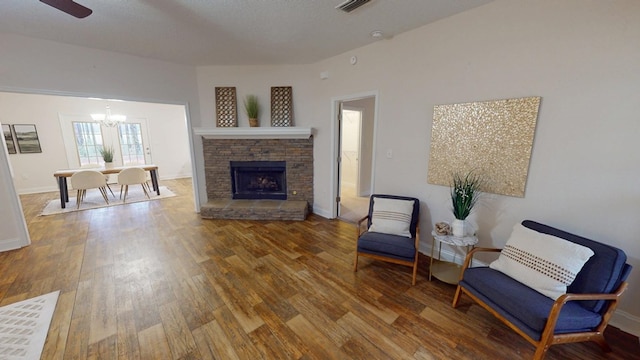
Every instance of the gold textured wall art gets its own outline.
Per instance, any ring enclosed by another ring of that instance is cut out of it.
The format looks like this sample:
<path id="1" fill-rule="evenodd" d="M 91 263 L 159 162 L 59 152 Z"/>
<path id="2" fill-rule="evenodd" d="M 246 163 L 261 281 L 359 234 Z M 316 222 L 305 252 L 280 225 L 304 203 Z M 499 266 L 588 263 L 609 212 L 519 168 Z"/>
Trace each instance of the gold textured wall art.
<path id="1" fill-rule="evenodd" d="M 482 176 L 485 183 L 482 190 L 491 193 L 520 197 L 524 196 L 534 135 L 541 97 L 527 97 L 510 99 L 459 104 L 439 105 L 434 106 L 434 110 L 428 172 L 428 182 L 432 184 L 450 186 L 453 173 L 463 174 L 472 171 Z"/>
<path id="2" fill-rule="evenodd" d="M 217 120 L 217 127 L 237 127 L 237 106 L 236 87 L 215 87 L 216 112 Z"/>

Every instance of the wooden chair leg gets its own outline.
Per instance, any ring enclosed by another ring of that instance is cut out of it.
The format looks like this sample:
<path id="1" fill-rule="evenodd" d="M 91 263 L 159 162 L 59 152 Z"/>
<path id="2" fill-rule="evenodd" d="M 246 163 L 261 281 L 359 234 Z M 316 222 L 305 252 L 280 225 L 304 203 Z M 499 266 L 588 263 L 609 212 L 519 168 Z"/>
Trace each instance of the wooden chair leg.
<path id="1" fill-rule="evenodd" d="M 603 352 L 611 352 L 612 350 L 611 348 L 602 334 L 601 334 L 592 338 L 591 340 L 597 343 L 601 348 Z"/>
<path id="2" fill-rule="evenodd" d="M 547 344 L 540 343 L 537 347 L 533 357 L 533 360 L 540 360 L 544 359 L 545 356 L 547 351 L 550 346 L 551 345 Z"/>
<path id="3" fill-rule="evenodd" d="M 114 193 L 110 187 L 110 186 L 107 182 L 106 186 L 107 188 L 111 193 L 114 198 L 115 198 L 115 194 Z"/>
<path id="4" fill-rule="evenodd" d="M 142 183 L 141 185 L 145 196 L 146 196 L 147 199 L 150 199 L 150 196 L 145 185 L 147 183 Z"/>
<path id="5" fill-rule="evenodd" d="M 357 272 L 358 262 L 358 253 L 356 248 L 355 257 L 354 266 L 353 271 L 356 272 Z"/>
<path id="6" fill-rule="evenodd" d="M 456 308 L 460 299 L 462 291 L 461 292 L 461 287 L 462 286 L 458 285 L 454 296 L 453 302 L 452 304 L 453 308 Z"/>
<path id="7" fill-rule="evenodd" d="M 77 210 L 78 209 L 79 209 L 81 201 L 82 201 L 82 190 L 77 190 L 76 199 Z"/>
<path id="8" fill-rule="evenodd" d="M 106 204 L 109 204 L 107 191 L 105 187 L 100 187 L 99 189 L 102 195 L 104 200 L 105 200 Z"/>
<path id="9" fill-rule="evenodd" d="M 123 203 L 126 202 L 126 198 L 128 193 L 128 185 L 124 185 L 124 194 Z"/>
<path id="10" fill-rule="evenodd" d="M 418 264 L 417 257 L 416 257 L 413 268 L 412 283 L 412 285 L 415 285 L 416 283 L 416 279 Z"/>

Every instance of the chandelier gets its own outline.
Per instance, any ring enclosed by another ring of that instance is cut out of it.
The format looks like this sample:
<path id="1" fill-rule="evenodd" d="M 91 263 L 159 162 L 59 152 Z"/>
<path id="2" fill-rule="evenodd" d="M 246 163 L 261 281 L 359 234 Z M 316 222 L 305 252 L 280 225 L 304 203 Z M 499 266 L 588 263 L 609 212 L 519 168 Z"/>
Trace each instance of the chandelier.
<path id="1" fill-rule="evenodd" d="M 109 105 L 106 105 L 106 114 L 91 114 L 91 116 L 94 121 L 98 121 L 104 125 L 108 127 L 115 127 L 120 124 L 126 121 L 126 115 L 116 115 L 112 114 Z"/>

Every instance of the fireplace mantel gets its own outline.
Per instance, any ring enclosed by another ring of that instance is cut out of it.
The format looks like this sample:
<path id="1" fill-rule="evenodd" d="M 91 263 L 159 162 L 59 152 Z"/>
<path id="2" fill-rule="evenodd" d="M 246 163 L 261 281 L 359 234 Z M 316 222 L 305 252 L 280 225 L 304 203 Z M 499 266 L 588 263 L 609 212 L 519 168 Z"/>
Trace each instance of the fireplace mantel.
<path id="1" fill-rule="evenodd" d="M 206 139 L 307 139 L 313 134 L 313 128 L 299 127 L 214 127 L 202 127 L 198 128 L 194 128 L 194 134 L 199 135 Z"/>

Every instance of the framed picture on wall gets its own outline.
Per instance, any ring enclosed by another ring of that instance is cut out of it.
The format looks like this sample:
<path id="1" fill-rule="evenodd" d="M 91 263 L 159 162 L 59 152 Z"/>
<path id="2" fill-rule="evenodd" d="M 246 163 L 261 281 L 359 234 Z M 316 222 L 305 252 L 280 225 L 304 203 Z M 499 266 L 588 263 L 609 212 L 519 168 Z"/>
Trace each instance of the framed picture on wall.
<path id="1" fill-rule="evenodd" d="M 42 152 L 35 124 L 14 124 L 13 127 L 14 132 L 18 145 L 19 151 L 22 153 L 40 153 Z"/>
<path id="2" fill-rule="evenodd" d="M 2 130 L 6 144 L 7 148 L 9 154 L 16 154 L 17 152 L 12 132 L 11 131 L 10 126 L 7 124 L 2 124 Z"/>

